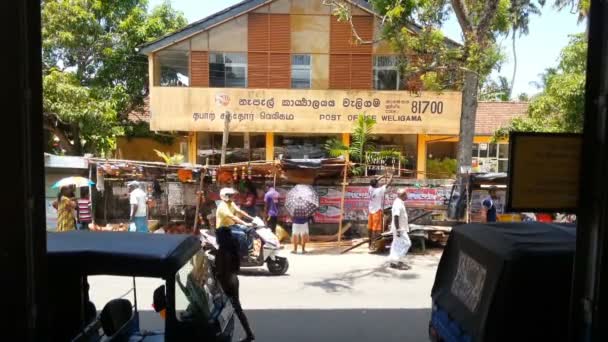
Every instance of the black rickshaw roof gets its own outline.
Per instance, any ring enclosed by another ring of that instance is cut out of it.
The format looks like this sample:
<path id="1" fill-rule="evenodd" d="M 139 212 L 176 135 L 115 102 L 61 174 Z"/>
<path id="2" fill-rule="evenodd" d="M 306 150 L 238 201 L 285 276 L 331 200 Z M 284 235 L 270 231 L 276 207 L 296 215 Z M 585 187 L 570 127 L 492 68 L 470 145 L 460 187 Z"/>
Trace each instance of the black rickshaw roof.
<path id="1" fill-rule="evenodd" d="M 106 275 L 152 277 L 160 277 L 164 278 L 177 272 L 201 247 L 200 240 L 193 236 L 185 235 L 152 234 L 140 233 L 112 232 L 71 231 L 72 232 L 52 233 L 47 233 L 47 252 L 49 268 L 55 270 L 63 272 L 78 273 L 84 275 Z"/>
<path id="2" fill-rule="evenodd" d="M 453 229 L 440 261 L 431 295 L 435 304 L 444 311 L 475 341 L 560 340 L 556 338 L 519 338 L 515 334 L 525 331 L 536 337 L 531 331 L 544 332 L 544 337 L 564 336 L 568 318 L 569 302 L 572 280 L 572 271 L 576 246 L 576 226 L 568 224 L 531 223 L 466 224 Z"/>

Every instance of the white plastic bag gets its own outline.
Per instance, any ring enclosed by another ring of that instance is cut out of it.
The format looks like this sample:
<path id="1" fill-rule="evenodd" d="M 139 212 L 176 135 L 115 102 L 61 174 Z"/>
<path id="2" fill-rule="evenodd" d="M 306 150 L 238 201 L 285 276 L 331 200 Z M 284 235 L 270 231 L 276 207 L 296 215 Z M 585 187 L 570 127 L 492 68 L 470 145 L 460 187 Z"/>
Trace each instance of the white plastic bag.
<path id="1" fill-rule="evenodd" d="M 136 232 L 137 230 L 135 223 L 131 222 L 129 226 L 129 231 L 132 232 Z"/>

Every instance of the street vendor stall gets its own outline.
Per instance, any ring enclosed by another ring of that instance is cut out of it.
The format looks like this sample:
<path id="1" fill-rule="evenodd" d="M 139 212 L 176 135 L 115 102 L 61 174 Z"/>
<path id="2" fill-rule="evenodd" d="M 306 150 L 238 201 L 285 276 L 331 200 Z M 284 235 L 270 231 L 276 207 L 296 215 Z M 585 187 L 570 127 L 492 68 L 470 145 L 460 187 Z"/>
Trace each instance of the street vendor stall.
<path id="1" fill-rule="evenodd" d="M 342 238 L 347 240 L 365 236 L 367 229 L 367 214 L 369 199 L 368 187 L 371 177 L 357 177 L 352 174 L 353 163 L 347 164 L 343 158 L 332 158 L 330 159 L 287 159 L 271 162 L 256 162 L 222 165 L 217 168 L 217 182 L 214 187 L 232 186 L 241 192 L 245 191 L 244 184 L 251 181 L 257 190 L 257 198 L 258 212 L 262 212 L 265 183 L 270 182 L 275 185 L 280 195 L 279 202 L 279 221 L 281 226 L 290 228 L 292 218 L 285 205 L 287 194 L 295 186 L 299 184 L 311 185 L 319 198 L 319 207 L 312 216 L 312 223 L 310 227 L 312 241 L 336 242 Z M 384 207 L 390 207 L 399 189 L 406 188 L 410 197 L 406 204 L 410 218 L 426 213 L 422 219 L 416 222 L 426 238 L 439 243 L 446 243 L 450 228 L 445 222 L 447 215 L 447 205 L 453 181 L 449 179 L 435 180 L 422 180 L 395 177 L 392 185 L 385 195 Z M 217 192 L 211 191 L 210 196 L 216 196 Z M 344 172 L 345 166 L 348 171 L 345 178 Z M 242 200 L 237 195 L 237 203 Z M 403 175 L 408 170 L 402 170 Z"/>
<path id="2" fill-rule="evenodd" d="M 197 192 L 201 179 L 204 175 L 205 166 L 188 164 L 176 165 L 169 165 L 161 163 L 90 158 L 88 163 L 96 175 L 93 199 L 93 205 L 96 222 L 94 229 L 105 230 L 127 230 L 129 226 L 129 214 L 130 209 L 128 183 L 130 181 L 137 180 L 140 184 L 141 189 L 145 191 L 148 197 L 148 226 L 151 231 L 170 224 L 185 224 L 187 213 L 197 206 Z"/>

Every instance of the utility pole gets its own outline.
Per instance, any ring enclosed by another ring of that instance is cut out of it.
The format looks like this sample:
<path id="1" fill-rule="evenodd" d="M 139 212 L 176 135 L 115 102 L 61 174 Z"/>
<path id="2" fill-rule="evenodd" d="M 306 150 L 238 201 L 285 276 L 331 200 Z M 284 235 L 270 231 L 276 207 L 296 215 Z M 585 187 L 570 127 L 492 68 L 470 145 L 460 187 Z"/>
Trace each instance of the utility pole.
<path id="1" fill-rule="evenodd" d="M 225 165 L 226 163 L 226 157 L 227 149 L 229 138 L 229 134 L 230 114 L 226 112 L 225 117 L 223 133 L 222 141 L 221 158 L 220 165 Z"/>

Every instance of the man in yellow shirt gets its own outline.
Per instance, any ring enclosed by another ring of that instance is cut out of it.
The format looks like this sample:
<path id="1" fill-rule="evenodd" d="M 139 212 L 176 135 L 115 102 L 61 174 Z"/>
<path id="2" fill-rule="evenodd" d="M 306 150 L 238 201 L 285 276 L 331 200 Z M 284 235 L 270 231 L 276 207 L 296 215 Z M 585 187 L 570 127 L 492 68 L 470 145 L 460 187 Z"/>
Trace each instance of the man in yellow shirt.
<path id="1" fill-rule="evenodd" d="M 233 198 L 237 191 L 231 188 L 223 188 L 220 192 L 221 203 L 218 206 L 216 212 L 216 226 L 218 239 L 227 235 L 225 234 L 220 234 L 225 230 L 229 230 L 232 236 L 238 240 L 240 252 L 241 256 L 247 255 L 252 244 L 252 241 L 250 236 L 252 224 L 246 222 L 238 216 L 240 216 L 252 221 L 254 219 L 235 204 Z"/>

